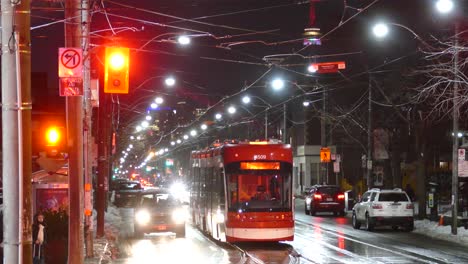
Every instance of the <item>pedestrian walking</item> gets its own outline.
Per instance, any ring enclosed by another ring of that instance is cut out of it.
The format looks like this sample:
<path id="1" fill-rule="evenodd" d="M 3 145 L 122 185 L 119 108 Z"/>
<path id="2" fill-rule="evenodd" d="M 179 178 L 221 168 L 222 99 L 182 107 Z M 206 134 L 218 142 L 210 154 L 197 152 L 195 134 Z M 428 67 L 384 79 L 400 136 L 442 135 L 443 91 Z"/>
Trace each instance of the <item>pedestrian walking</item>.
<path id="1" fill-rule="evenodd" d="M 38 213 L 35 217 L 33 227 L 33 264 L 45 264 L 44 246 L 47 240 L 47 227 L 44 221 L 44 216 L 42 213 Z"/>

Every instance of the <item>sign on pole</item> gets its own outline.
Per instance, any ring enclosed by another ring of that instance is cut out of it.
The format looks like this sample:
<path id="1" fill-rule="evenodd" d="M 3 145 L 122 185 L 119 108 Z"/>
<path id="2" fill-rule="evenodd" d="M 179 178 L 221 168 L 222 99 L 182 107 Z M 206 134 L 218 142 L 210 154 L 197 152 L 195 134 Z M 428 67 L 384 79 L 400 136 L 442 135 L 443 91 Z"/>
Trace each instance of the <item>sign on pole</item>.
<path id="1" fill-rule="evenodd" d="M 59 48 L 59 74 L 58 72 L 60 78 L 65 77 L 82 77 L 82 66 L 83 62 L 82 55 L 82 48 Z"/>
<path id="2" fill-rule="evenodd" d="M 331 153 L 330 148 L 326 147 L 324 147 L 320 149 L 320 161 L 323 163 L 327 163 L 331 161 Z"/>
<path id="3" fill-rule="evenodd" d="M 333 169 L 334 173 L 339 173 L 340 171 L 340 162 L 335 161 L 333 164 Z"/>
<path id="4" fill-rule="evenodd" d="M 83 79 L 81 78 L 69 77 L 71 78 L 60 78 L 60 82 L 59 89 L 60 96 L 81 96 L 84 94 L 83 91 Z"/>

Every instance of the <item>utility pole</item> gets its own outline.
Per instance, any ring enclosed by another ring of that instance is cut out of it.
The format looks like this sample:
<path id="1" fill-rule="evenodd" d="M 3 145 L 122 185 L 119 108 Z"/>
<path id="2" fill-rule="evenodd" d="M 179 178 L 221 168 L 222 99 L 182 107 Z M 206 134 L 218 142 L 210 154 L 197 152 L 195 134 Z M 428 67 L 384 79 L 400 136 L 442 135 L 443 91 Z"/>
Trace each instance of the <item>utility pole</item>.
<path id="1" fill-rule="evenodd" d="M 265 111 L 265 139 L 268 140 L 268 112 L 269 108 L 268 107 Z"/>
<path id="2" fill-rule="evenodd" d="M 96 233 L 97 237 L 104 237 L 104 218 L 107 199 L 109 166 L 109 135 L 111 122 L 112 118 L 109 109 L 109 94 L 102 93 L 100 97 L 98 124 L 99 128 L 98 143 L 98 160 L 97 199 L 96 203 L 97 217 L 97 222 Z"/>
<path id="3" fill-rule="evenodd" d="M 367 170 L 367 188 L 370 189 L 372 184 L 372 135 L 372 82 L 371 73 L 369 73 L 368 95 L 368 116 L 367 147 L 367 162 L 366 166 Z"/>
<path id="4" fill-rule="evenodd" d="M 90 39 L 89 34 L 91 17 L 90 16 L 90 9 L 89 0 L 82 0 L 81 4 L 82 20 L 81 26 L 82 28 L 82 43 L 81 43 L 83 51 L 83 82 L 85 97 L 84 104 L 85 102 L 85 118 L 84 120 L 85 124 L 84 135 L 85 145 L 84 143 L 85 151 L 84 155 L 85 181 L 85 241 L 86 249 L 85 256 L 88 258 L 92 258 L 94 254 L 93 245 L 93 219 L 92 215 L 93 209 L 93 197 L 92 192 L 93 184 L 92 163 L 93 159 L 92 148 L 94 143 L 91 131 L 92 131 L 92 107 L 91 103 L 92 99 L 91 91 L 90 60 L 91 55 L 89 45 Z"/>
<path id="5" fill-rule="evenodd" d="M 2 115 L 3 177 L 3 186 L 6 191 L 3 198 L 4 206 L 4 263 L 29 263 L 32 258 L 32 217 L 32 209 L 31 162 L 31 92 L 30 85 L 31 63 L 30 36 L 30 0 L 19 1 L 1 0 L 2 49 Z"/>
<path id="6" fill-rule="evenodd" d="M 321 146 L 322 148 L 327 147 L 327 137 L 326 132 L 327 134 L 326 128 L 327 122 L 326 118 L 327 110 L 327 100 L 328 94 L 327 87 L 324 87 L 324 90 L 322 94 L 322 100 L 323 100 L 321 116 Z M 321 179 L 318 179 L 318 184 L 320 184 L 320 180 L 326 180 L 327 184 L 329 183 L 327 167 L 328 165 L 329 164 L 325 162 L 321 162 L 321 172 L 320 170 Z"/>
<path id="7" fill-rule="evenodd" d="M 457 235 L 458 221 L 458 189 L 459 185 L 458 180 L 458 144 L 459 146 L 458 138 L 458 134 L 459 126 L 458 122 L 459 116 L 458 79 L 458 74 L 459 53 L 458 49 L 459 47 L 458 38 L 459 26 L 458 22 L 455 22 L 455 42 L 454 59 L 454 63 L 453 68 L 454 72 L 453 95 L 452 102 L 453 100 L 453 108 L 452 112 L 453 124 L 453 134 L 452 157 L 452 219 L 451 232 L 453 235 Z"/>
<path id="8" fill-rule="evenodd" d="M 83 96 L 68 96 L 66 100 L 67 126 L 69 162 L 69 225 L 68 229 L 69 233 L 68 242 L 68 263 L 73 264 L 83 263 L 84 259 L 83 248 L 84 242 L 83 205 L 83 123 Z M 81 10 L 81 0 L 65 0 L 65 18 L 67 19 L 65 23 L 65 47 L 82 48 L 82 30 L 81 26 L 83 22 Z"/>
<path id="9" fill-rule="evenodd" d="M 287 144 L 288 143 L 287 140 L 287 106 L 285 102 L 283 105 L 283 133 L 282 138 L 283 144 Z"/>

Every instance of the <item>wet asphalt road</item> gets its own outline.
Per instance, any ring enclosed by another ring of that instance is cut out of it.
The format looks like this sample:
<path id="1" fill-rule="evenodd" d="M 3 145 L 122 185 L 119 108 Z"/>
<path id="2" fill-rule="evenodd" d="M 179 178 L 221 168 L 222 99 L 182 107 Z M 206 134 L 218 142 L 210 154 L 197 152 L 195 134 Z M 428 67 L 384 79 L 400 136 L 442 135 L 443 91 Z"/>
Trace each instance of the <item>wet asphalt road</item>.
<path id="1" fill-rule="evenodd" d="M 303 214 L 303 200 L 296 200 L 296 223 L 295 240 L 291 242 L 279 243 L 264 243 L 260 244 L 244 243 L 236 245 L 239 249 L 208 239 L 196 229 L 187 224 L 186 238 L 175 238 L 173 234 L 169 233 L 145 235 L 143 239 L 139 240 L 133 239 L 133 208 L 121 208 L 120 237 L 119 243 L 120 257 L 114 263 L 142 264 L 147 263 L 283 263 L 450 263 L 468 263 L 468 247 L 440 240 L 433 239 L 423 235 L 401 231 L 394 231 L 388 228 L 378 228 L 373 232 L 352 229 L 350 217 L 335 217 L 330 214 L 320 214 L 315 217 Z"/>

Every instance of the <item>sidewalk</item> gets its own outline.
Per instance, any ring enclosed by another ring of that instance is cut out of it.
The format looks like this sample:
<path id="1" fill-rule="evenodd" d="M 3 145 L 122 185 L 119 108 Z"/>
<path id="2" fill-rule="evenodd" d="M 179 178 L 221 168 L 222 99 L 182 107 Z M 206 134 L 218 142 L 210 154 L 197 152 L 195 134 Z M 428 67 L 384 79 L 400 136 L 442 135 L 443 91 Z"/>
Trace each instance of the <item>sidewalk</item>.
<path id="1" fill-rule="evenodd" d="M 119 236 L 119 231 L 121 219 L 119 210 L 113 206 L 109 206 L 108 210 L 105 214 L 105 226 L 104 231 L 105 233 L 103 238 L 94 238 L 94 257 L 86 259 L 84 263 L 89 264 L 101 264 L 112 263 L 114 259 L 118 258 L 118 247 L 117 247 Z M 97 223 L 96 218 L 97 212 L 95 211 L 93 212 L 94 218 L 94 223 Z"/>

